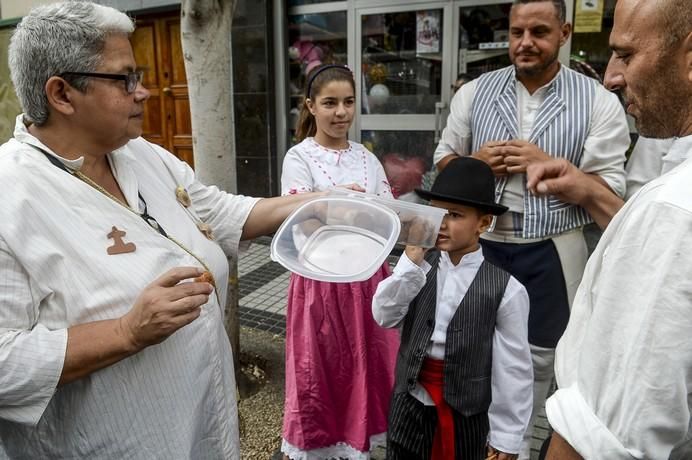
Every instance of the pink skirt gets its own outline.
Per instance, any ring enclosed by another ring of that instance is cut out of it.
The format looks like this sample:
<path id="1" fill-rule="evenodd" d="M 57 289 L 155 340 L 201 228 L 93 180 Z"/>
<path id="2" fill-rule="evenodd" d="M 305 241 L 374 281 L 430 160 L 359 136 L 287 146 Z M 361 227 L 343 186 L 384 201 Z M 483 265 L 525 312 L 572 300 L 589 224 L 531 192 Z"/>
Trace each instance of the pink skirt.
<path id="1" fill-rule="evenodd" d="M 370 438 L 385 433 L 387 429 L 387 417 L 394 380 L 394 370 L 399 344 L 398 330 L 381 328 L 372 318 L 371 301 L 379 282 L 390 274 L 386 262 L 370 280 L 357 283 L 330 283 L 311 280 L 292 274 L 288 294 L 286 345 L 286 393 L 283 431 L 284 443 L 303 451 L 339 446 L 367 453 L 370 448 Z"/>

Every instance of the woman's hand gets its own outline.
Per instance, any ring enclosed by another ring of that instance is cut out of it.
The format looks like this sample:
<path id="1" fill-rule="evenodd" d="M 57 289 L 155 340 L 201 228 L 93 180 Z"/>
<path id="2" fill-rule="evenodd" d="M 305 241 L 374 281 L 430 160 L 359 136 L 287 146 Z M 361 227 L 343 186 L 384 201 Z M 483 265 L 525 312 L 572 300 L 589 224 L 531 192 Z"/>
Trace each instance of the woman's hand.
<path id="1" fill-rule="evenodd" d="M 193 321 L 200 315 L 201 306 L 207 303 L 209 296 L 214 290 L 209 282 L 180 282 L 202 276 L 204 272 L 196 267 L 178 267 L 165 273 L 142 290 L 131 309 L 123 317 L 77 324 L 68 328 L 67 346 L 63 366 L 58 385 L 64 385 L 87 376 L 94 372 L 114 364 L 136 353 L 149 346 L 163 341 L 177 330 Z"/>
<path id="2" fill-rule="evenodd" d="M 515 460 L 518 458 L 518 454 L 511 454 L 500 451 L 489 445 L 488 445 L 487 449 L 487 453 L 486 460 Z"/>
<path id="3" fill-rule="evenodd" d="M 204 271 L 194 267 L 180 267 L 169 270 L 150 284 L 141 292 L 130 311 L 120 318 L 120 328 L 125 337 L 134 349 L 139 350 L 151 345 L 160 343 L 176 331 L 194 320 L 200 315 L 202 306 L 208 302 L 209 296 L 213 291 L 211 284 L 204 282 L 180 282 L 201 276 Z"/>

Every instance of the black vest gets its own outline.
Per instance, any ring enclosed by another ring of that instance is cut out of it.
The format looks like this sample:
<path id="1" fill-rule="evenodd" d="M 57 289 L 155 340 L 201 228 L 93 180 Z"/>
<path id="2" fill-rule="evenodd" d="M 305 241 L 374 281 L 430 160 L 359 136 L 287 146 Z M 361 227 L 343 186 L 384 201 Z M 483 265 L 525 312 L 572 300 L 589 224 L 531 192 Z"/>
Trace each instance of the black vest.
<path id="1" fill-rule="evenodd" d="M 446 337 L 443 393 L 446 402 L 460 414 L 468 416 L 487 411 L 491 400 L 492 345 L 496 321 L 496 314 L 510 277 L 508 273 L 484 260 L 449 325 Z M 428 274 L 425 286 L 411 303 L 404 323 L 396 369 L 395 393 L 414 390 L 433 331 L 435 322 L 437 283 L 437 270 L 440 254 L 438 250 L 432 250 L 424 257 L 432 266 Z"/>

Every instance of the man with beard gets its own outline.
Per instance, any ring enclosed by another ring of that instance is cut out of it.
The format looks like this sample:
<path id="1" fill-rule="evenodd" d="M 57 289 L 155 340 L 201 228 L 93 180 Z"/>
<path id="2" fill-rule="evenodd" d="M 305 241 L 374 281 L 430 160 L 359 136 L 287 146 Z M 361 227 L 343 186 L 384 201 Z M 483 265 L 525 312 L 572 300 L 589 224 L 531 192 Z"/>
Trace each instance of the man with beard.
<path id="1" fill-rule="evenodd" d="M 587 257 L 582 227 L 593 220 L 583 208 L 563 201 L 553 196 L 536 196 L 526 192 L 526 166 L 555 158 L 561 158 L 585 172 L 591 180 L 615 197 L 624 195 L 625 186 L 624 159 L 630 140 L 625 114 L 617 98 L 596 81 L 562 66 L 558 60 L 559 50 L 571 34 L 571 25 L 565 22 L 566 9 L 564 0 L 515 0 L 510 13 L 510 56 L 513 66 L 485 74 L 462 87 L 453 98 L 447 125 L 435 153 L 435 162 L 440 170 L 455 156 L 471 155 L 490 164 L 496 177 L 496 199 L 511 211 L 498 218 L 493 228 L 481 237 L 484 256 L 491 262 L 509 272 L 527 288 L 530 297 L 529 334 L 534 370 L 534 405 L 532 423 L 526 433 L 516 433 L 516 437 L 523 440 L 520 458 L 528 459 L 530 451 L 531 428 L 536 413 L 544 403 L 553 375 L 554 349 L 568 322 L 570 304 L 581 278 Z"/>
<path id="2" fill-rule="evenodd" d="M 692 329 L 692 259 L 688 250 L 692 245 L 692 161 L 688 160 L 645 186 L 613 217 L 590 260 L 575 299 L 569 325 L 557 348 L 556 375 L 559 389 L 548 401 L 546 411 L 554 431 L 548 455 L 552 459 L 602 458 L 607 460 L 689 458 L 692 369 L 692 349 L 689 345 L 689 334 Z M 610 45 L 613 51 L 604 82 L 610 89 L 620 91 L 640 133 L 651 138 L 677 138 L 670 150 L 682 155 L 692 137 L 692 11 L 689 0 L 620 0 L 616 7 Z M 601 188 L 585 186 L 587 180 L 582 173 L 559 162 L 532 166 L 529 172 L 531 188 L 544 192 L 558 192 L 571 201 L 591 203 L 590 207 L 607 209 L 608 202 L 597 204 Z"/>

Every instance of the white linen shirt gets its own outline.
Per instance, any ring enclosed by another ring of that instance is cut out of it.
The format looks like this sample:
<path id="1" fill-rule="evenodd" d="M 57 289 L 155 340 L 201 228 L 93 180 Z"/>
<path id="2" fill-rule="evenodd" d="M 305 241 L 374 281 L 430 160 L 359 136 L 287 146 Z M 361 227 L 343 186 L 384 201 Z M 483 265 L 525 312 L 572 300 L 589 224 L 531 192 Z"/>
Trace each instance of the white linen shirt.
<path id="1" fill-rule="evenodd" d="M 492 350 L 491 389 L 492 397 L 488 413 L 490 426 L 489 443 L 500 451 L 517 454 L 531 415 L 533 372 L 528 339 L 528 323 L 529 299 L 526 290 L 514 277 L 510 277 L 504 295 L 498 308 Z M 433 359 L 444 360 L 447 328 L 484 260 L 481 248 L 464 256 L 456 267 L 450 260 L 448 253 L 441 251 L 438 265 L 437 282 L 437 303 L 435 311 L 435 327 L 426 353 Z M 401 324 L 407 314 L 410 303 L 425 285 L 427 272 L 432 268 L 427 261 L 422 261 L 421 266 L 416 265 L 404 253 L 395 267 L 392 275 L 379 283 L 372 305 L 373 316 L 379 325 L 385 327 L 395 327 Z M 411 394 L 427 406 L 435 404 L 422 386 L 417 384 Z"/>
<path id="2" fill-rule="evenodd" d="M 625 174 L 622 166 L 625 159 L 625 153 L 630 143 L 629 130 L 623 109 L 616 95 L 608 91 L 602 85 L 598 85 L 592 107 L 590 129 L 584 145 L 581 162 L 578 166 L 582 171 L 600 176 L 619 197 L 625 196 Z M 471 154 L 471 121 L 473 101 L 476 92 L 477 80 L 473 80 L 460 88 L 455 94 L 450 105 L 450 114 L 438 145 L 434 153 L 435 164 L 449 154 L 455 153 L 462 156 Z M 538 90 L 531 96 L 517 79 L 517 109 L 521 126 L 519 132 L 526 138 L 532 127 L 537 111 L 545 96 L 545 87 Z M 509 203 L 513 211 L 523 212 L 523 208 L 516 209 L 517 199 L 510 196 Z M 500 203 L 504 204 L 504 193 Z"/>
<path id="3" fill-rule="evenodd" d="M 547 401 L 546 410 L 550 425 L 586 459 L 630 460 L 635 459 L 667 459 L 674 445 L 691 435 L 692 347 L 689 340 L 692 327 L 692 259 L 688 250 L 692 247 L 692 160 L 688 160 L 675 169 L 643 187 L 620 211 L 610 223 L 589 260 L 572 308 L 569 324 L 557 347 L 555 371 L 559 390 Z M 692 136 L 675 141 L 671 151 L 691 141 Z"/>
<path id="4" fill-rule="evenodd" d="M 230 344 L 222 323 L 228 273 L 227 256 L 235 257 L 244 222 L 257 199 L 230 195 L 199 183 L 190 168 L 166 151 L 138 137 L 108 156 L 117 180 L 130 206 L 141 211 L 138 191 L 146 201 L 148 211 L 171 236 L 182 243 L 187 251 L 157 232 L 140 217 L 76 177 L 51 164 L 45 156 L 28 143 L 53 153 L 28 132 L 19 116 L 13 139 L 0 147 L 0 177 L 4 184 L 12 184 L 11 192 L 0 203 L 0 387 L 0 458 L 101 458 L 105 459 L 240 458 L 233 364 Z M 117 363 L 71 383 L 57 387 L 65 356 L 68 327 L 84 323 L 117 318 L 129 311 L 142 289 L 169 269 L 180 266 L 202 266 L 187 250 L 204 260 L 217 281 L 217 292 L 202 309 L 200 317 L 165 340 Z M 211 226 L 216 240 L 207 241 L 183 206 L 176 201 L 175 190 L 179 184 L 187 188 L 192 202 L 189 211 Z M 114 243 L 106 237 L 114 225 L 127 233 L 123 241 L 136 243 L 135 252 L 108 256 L 106 249 Z M 69 168 L 80 168 L 82 160 L 63 161 Z"/>
<path id="5" fill-rule="evenodd" d="M 626 165 L 627 181 L 626 200 L 630 198 L 646 184 L 659 176 L 668 172 L 686 160 L 692 148 L 685 144 L 692 142 L 692 137 L 677 138 L 659 139 L 647 138 L 639 136 Z"/>

